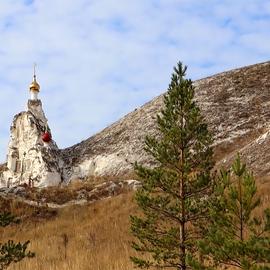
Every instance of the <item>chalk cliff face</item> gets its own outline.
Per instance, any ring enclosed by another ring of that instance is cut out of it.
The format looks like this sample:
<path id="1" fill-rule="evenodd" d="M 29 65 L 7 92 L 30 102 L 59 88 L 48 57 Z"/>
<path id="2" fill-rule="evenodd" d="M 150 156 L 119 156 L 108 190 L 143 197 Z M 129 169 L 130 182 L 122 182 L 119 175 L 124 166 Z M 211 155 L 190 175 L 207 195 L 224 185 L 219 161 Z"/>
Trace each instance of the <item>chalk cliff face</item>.
<path id="1" fill-rule="evenodd" d="M 46 129 L 47 120 L 44 115 L 41 100 L 29 100 L 28 105 L 28 110 L 15 116 L 11 128 L 11 136 L 8 151 L 7 166 L 0 166 L 0 179 L 2 179 L 2 185 L 17 185 L 23 183 L 38 186 L 56 185 L 62 182 L 68 182 L 75 178 L 84 178 L 90 175 L 122 175 L 131 172 L 135 161 L 149 165 L 153 164 L 150 157 L 143 151 L 145 135 L 156 135 L 156 116 L 162 107 L 163 101 L 163 94 L 130 113 L 118 121 L 97 134 L 84 141 L 66 149 L 59 150 L 53 140 L 46 146 L 40 138 Z M 196 100 L 214 137 L 215 159 L 218 167 L 229 165 L 238 151 L 253 171 L 255 175 L 270 177 L 270 61 L 222 73 L 203 79 L 194 82 Z"/>
<path id="2" fill-rule="evenodd" d="M 270 173 L 270 135 L 270 61 L 222 73 L 193 82 L 196 88 L 195 97 L 214 137 L 215 157 L 218 166 L 228 165 L 234 157 L 236 153 L 240 152 L 255 174 L 266 176 Z M 85 177 L 90 174 L 124 174 L 132 170 L 132 164 L 137 161 L 151 165 L 151 159 L 143 152 L 145 134 L 156 134 L 156 116 L 163 104 L 163 94 L 132 112 L 94 136 L 71 147 L 63 150 L 63 158 L 65 162 L 65 178 Z"/>
<path id="3" fill-rule="evenodd" d="M 45 145 L 41 138 L 47 127 L 47 121 L 42 108 L 42 104 L 40 100 L 29 100 L 27 105 L 28 110 L 20 113 L 15 116 L 12 123 L 10 131 L 10 141 L 8 147 L 7 164 L 7 168 L 2 175 L 1 184 L 5 186 L 12 186 L 26 183 L 27 185 L 44 187 L 42 186 L 58 185 L 61 181 L 61 165 L 59 150 L 54 141 L 52 141 Z"/>

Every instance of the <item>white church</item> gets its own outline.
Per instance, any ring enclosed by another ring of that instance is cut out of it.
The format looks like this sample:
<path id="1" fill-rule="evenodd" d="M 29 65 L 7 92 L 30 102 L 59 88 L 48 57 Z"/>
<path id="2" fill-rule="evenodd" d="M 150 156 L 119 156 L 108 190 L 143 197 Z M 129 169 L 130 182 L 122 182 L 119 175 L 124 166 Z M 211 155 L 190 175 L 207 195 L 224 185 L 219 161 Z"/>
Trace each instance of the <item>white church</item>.
<path id="1" fill-rule="evenodd" d="M 8 187 L 25 184 L 36 187 L 53 186 L 57 185 L 62 182 L 62 171 L 63 164 L 60 152 L 56 144 L 52 139 L 51 132 L 46 118 L 42 108 L 42 103 L 38 96 L 40 91 L 40 86 L 37 81 L 37 80 L 34 68 L 34 73 L 33 80 L 29 87 L 30 93 L 30 97 L 27 103 L 27 110 L 15 115 L 10 130 L 10 139 L 8 147 L 7 162 L 7 167 L 0 177 L 0 185 Z"/>

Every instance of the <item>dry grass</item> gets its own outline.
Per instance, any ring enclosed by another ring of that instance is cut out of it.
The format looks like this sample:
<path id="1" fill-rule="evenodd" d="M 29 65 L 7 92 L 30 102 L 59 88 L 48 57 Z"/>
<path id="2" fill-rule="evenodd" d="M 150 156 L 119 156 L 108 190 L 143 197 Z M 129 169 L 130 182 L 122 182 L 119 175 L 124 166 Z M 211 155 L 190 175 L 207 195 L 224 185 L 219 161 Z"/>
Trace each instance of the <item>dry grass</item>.
<path id="1" fill-rule="evenodd" d="M 75 206 L 59 210 L 58 216 L 45 222 L 36 222 L 28 221 L 16 226 L 12 226 L 1 230 L 1 242 L 11 238 L 17 241 L 31 240 L 30 249 L 36 252 L 36 257 L 32 259 L 27 259 L 9 268 L 15 270 L 35 269 L 36 270 L 54 270 L 58 269 L 77 270 L 91 269 L 96 270 L 119 270 L 134 269 L 129 259 L 132 252 L 129 242 L 130 241 L 129 228 L 129 214 L 135 212 L 136 208 L 132 200 L 132 193 L 127 193 L 111 199 L 107 199 L 87 206 Z"/>
<path id="2" fill-rule="evenodd" d="M 129 215 L 138 212 L 133 200 L 133 193 L 129 192 L 109 199 L 102 200 L 92 204 L 81 206 L 66 207 L 57 211 L 46 208 L 37 209 L 33 207 L 10 201 L 6 201 L 0 204 L 1 210 L 5 209 L 13 212 L 19 216 L 23 217 L 23 222 L 18 225 L 11 226 L 1 230 L 1 241 L 12 239 L 19 241 L 31 240 L 30 249 L 36 252 L 36 257 L 32 259 L 27 259 L 9 268 L 12 270 L 63 270 L 127 270 L 135 269 L 128 257 L 134 252 L 130 247 Z M 262 198 L 263 208 L 270 206 L 270 182 L 268 178 L 258 180 L 258 194 Z M 81 185 L 77 183 L 69 189 L 78 189 Z M 256 213 L 261 215 L 261 210 Z"/>
<path id="3" fill-rule="evenodd" d="M 98 199 L 125 192 L 131 189 L 124 185 L 114 192 L 108 189 L 111 183 L 119 184 L 120 182 L 125 180 L 136 179 L 134 173 L 124 175 L 120 176 L 91 176 L 87 178 L 82 180 L 78 179 L 74 180 L 67 185 L 48 187 L 42 189 L 33 187 L 28 187 L 27 185 L 23 185 L 25 192 L 20 196 L 26 199 L 31 200 L 42 203 L 49 203 L 64 204 L 73 200 L 78 199 L 78 195 L 82 192 L 84 193 L 85 197 L 88 201 L 98 200 Z M 93 192 L 90 194 L 91 190 Z M 114 193 L 116 194 L 109 194 Z"/>
<path id="4" fill-rule="evenodd" d="M 259 197 L 261 201 L 261 205 L 258 212 L 260 214 L 262 214 L 263 211 L 262 210 L 270 207 L 270 177 L 266 177 L 258 179 L 257 184 L 258 189 L 257 191 L 258 197 Z"/>
<path id="5" fill-rule="evenodd" d="M 51 209 L 47 207 L 37 207 L 29 205 L 11 198 L 5 198 L 0 197 L 0 205 L 1 213 L 4 212 L 10 212 L 21 220 L 21 223 L 27 222 L 31 222 L 30 221 L 34 223 L 47 221 L 53 219 L 57 216 L 57 212 L 55 209 Z"/>
<path id="6" fill-rule="evenodd" d="M 72 200 L 78 200 L 78 196 L 81 190 L 86 196 L 85 200 L 86 199 L 90 201 L 96 200 L 121 193 L 131 189 L 126 185 L 121 185 L 121 190 L 112 191 L 111 193 L 116 193 L 111 195 L 109 190 L 107 189 L 111 183 L 119 184 L 125 180 L 132 180 L 139 179 L 133 171 L 132 171 L 125 174 L 120 175 L 116 176 L 90 176 L 86 178 L 82 179 L 76 179 L 72 180 L 69 184 L 63 184 L 59 186 L 52 186 L 40 189 L 36 187 L 30 187 L 26 184 L 21 185 L 24 189 L 24 191 L 15 195 L 19 197 L 40 203 L 40 205 L 48 203 L 53 203 L 61 205 L 69 202 Z M 3 170 L 5 164 L 0 165 L 0 174 L 2 168 Z M 85 194 L 90 192 L 96 190 L 91 194 Z"/>

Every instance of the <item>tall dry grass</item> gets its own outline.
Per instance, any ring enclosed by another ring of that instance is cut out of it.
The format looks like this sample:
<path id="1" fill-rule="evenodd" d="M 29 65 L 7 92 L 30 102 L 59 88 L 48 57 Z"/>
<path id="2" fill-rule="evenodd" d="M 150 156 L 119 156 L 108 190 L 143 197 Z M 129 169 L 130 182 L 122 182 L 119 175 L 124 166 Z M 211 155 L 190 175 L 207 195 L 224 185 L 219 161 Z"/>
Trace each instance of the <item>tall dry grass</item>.
<path id="1" fill-rule="evenodd" d="M 20 224 L 0 229 L 0 241 L 2 242 L 12 238 L 16 241 L 22 241 L 31 240 L 30 249 L 36 253 L 36 257 L 32 259 L 27 259 L 10 267 L 10 270 L 100 270 L 128 270 L 135 269 L 128 257 L 134 252 L 130 247 L 131 237 L 129 231 L 129 215 L 138 211 L 133 200 L 133 193 L 129 192 L 112 198 L 103 200 L 89 205 L 68 207 L 58 210 L 58 214 L 53 210 L 43 208 L 38 210 L 29 206 L 23 206 L 21 203 L 11 202 L 0 205 L 0 208 L 10 210 L 16 214 L 23 217 L 23 222 Z M 264 178 L 258 180 L 258 195 L 262 200 L 262 206 L 256 214 L 261 215 L 263 209 L 270 206 L 270 179 Z"/>
<path id="2" fill-rule="evenodd" d="M 51 220 L 35 222 L 31 221 L 25 222 L 19 225 L 6 228 L 1 230 L 1 242 L 11 238 L 17 241 L 31 240 L 30 249 L 36 252 L 36 257 L 32 259 L 27 259 L 10 267 L 13 270 L 24 270 L 28 269 L 39 270 L 111 270 L 121 270 L 134 269 L 129 257 L 133 252 L 130 247 L 129 220 L 129 214 L 135 212 L 136 208 L 132 200 L 132 193 L 127 193 L 111 199 L 107 199 L 87 206 L 74 206 L 60 210 L 58 216 Z"/>

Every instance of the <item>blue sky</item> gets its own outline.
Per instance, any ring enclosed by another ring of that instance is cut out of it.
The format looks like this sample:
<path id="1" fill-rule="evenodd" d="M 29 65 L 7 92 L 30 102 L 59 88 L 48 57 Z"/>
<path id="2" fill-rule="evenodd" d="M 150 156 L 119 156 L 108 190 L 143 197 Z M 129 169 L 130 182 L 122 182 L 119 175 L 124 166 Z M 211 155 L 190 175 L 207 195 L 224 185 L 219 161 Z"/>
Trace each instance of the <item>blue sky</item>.
<path id="1" fill-rule="evenodd" d="M 9 138 L 9 129 L 13 116 L 24 109 L 29 95 L 28 86 L 31 81 L 33 61 L 38 63 L 37 74 L 41 88 L 40 97 L 56 142 L 61 148 L 69 146 L 89 137 L 132 110 L 166 90 L 169 82 L 173 66 L 181 59 L 188 67 L 188 77 L 196 79 L 241 66 L 270 60 L 270 0 L 137 0 L 131 1 L 121 0 L 6 0 L 0 2 L 0 160 L 4 162 Z"/>

